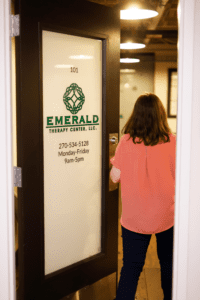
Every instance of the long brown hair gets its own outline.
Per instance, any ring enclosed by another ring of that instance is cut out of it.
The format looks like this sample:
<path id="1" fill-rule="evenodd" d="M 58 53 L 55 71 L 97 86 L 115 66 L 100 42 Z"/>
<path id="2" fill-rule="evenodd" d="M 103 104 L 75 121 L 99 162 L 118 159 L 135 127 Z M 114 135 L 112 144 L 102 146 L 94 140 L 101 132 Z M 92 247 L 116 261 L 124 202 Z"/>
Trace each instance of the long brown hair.
<path id="1" fill-rule="evenodd" d="M 138 98 L 134 106 L 133 111 L 129 119 L 122 130 L 122 133 L 126 134 L 130 134 L 130 136 L 133 140 L 134 144 L 139 143 L 139 145 L 143 141 L 146 146 L 153 146 L 157 144 L 162 140 L 165 143 L 170 141 L 169 134 L 172 133 L 167 121 L 167 117 L 165 109 L 160 99 L 155 95 L 151 93 L 145 93 Z M 138 137 L 140 141 L 135 142 L 136 137 Z"/>

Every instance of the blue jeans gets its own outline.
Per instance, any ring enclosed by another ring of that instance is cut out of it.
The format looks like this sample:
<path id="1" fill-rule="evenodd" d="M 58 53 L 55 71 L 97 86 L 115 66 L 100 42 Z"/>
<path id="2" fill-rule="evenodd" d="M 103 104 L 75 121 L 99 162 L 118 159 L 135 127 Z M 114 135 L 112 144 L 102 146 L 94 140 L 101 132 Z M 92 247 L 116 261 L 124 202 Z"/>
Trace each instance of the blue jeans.
<path id="1" fill-rule="evenodd" d="M 129 300 L 135 298 L 136 291 L 139 277 L 144 265 L 147 249 L 151 238 L 151 234 L 141 234 L 134 232 L 128 230 L 122 226 L 123 250 L 123 266 L 121 270 L 120 280 L 118 286 L 116 300 Z M 172 273 L 173 251 L 173 226 L 171 228 L 167 230 L 160 233 L 155 234 L 157 239 L 157 249 L 158 257 L 160 261 L 161 269 L 161 282 L 164 295 L 164 300 L 172 300 Z"/>

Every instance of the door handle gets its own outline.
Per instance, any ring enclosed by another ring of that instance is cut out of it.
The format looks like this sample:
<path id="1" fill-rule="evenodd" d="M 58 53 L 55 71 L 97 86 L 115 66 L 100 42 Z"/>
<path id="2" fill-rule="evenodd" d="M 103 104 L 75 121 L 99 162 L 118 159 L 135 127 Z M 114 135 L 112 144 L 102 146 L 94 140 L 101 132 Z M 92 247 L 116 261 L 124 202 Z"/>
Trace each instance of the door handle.
<path id="1" fill-rule="evenodd" d="M 112 136 L 109 140 L 112 144 L 117 144 L 118 142 L 118 138 L 116 136 Z"/>
<path id="2" fill-rule="evenodd" d="M 115 154 L 115 151 L 117 147 L 118 143 L 118 133 L 113 133 L 115 134 L 109 134 L 109 171 L 112 167 L 112 163 L 111 165 L 110 160 Z M 112 191 L 117 189 L 118 187 L 118 183 L 113 183 L 109 175 L 109 191 Z"/>

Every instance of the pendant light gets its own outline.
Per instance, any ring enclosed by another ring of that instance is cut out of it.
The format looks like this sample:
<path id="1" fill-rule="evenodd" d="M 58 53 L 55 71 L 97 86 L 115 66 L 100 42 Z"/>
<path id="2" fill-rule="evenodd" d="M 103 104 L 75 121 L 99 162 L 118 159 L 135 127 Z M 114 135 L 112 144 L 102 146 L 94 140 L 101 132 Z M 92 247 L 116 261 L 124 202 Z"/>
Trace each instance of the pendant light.
<path id="1" fill-rule="evenodd" d="M 126 33 L 121 33 L 121 37 L 120 48 L 122 50 L 128 50 L 137 49 L 141 49 L 146 47 L 146 45 L 144 44 L 142 39 L 137 37 L 138 36 L 133 36 L 132 32 L 130 31 Z"/>
<path id="2" fill-rule="evenodd" d="M 125 74 L 135 73 L 137 71 L 134 69 L 120 69 L 120 73 Z"/>
<path id="3" fill-rule="evenodd" d="M 124 49 L 128 50 L 137 49 L 141 49 L 146 47 L 145 44 L 141 43 L 131 42 L 127 42 L 125 43 L 121 43 L 120 45 L 120 49 L 122 50 L 126 50 Z"/>
<path id="4" fill-rule="evenodd" d="M 140 62 L 140 59 L 132 58 L 120 58 L 120 63 L 136 63 Z"/>
<path id="5" fill-rule="evenodd" d="M 125 20 L 134 20 L 145 19 L 155 17 L 158 15 L 158 12 L 152 7 L 148 1 L 124 0 L 120 6 L 120 19 Z"/>

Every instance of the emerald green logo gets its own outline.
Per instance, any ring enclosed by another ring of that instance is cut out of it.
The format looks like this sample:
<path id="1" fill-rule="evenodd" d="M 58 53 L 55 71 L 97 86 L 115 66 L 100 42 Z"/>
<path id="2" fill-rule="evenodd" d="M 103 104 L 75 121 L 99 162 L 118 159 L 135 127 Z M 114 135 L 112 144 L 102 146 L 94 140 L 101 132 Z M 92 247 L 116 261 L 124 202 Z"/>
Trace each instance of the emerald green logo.
<path id="1" fill-rule="evenodd" d="M 63 100 L 66 106 L 66 109 L 70 111 L 72 114 L 76 114 L 81 110 L 83 105 L 85 101 L 85 97 L 82 91 L 82 90 L 77 84 L 73 83 L 68 87 L 67 87 L 66 91 L 63 97 Z"/>

